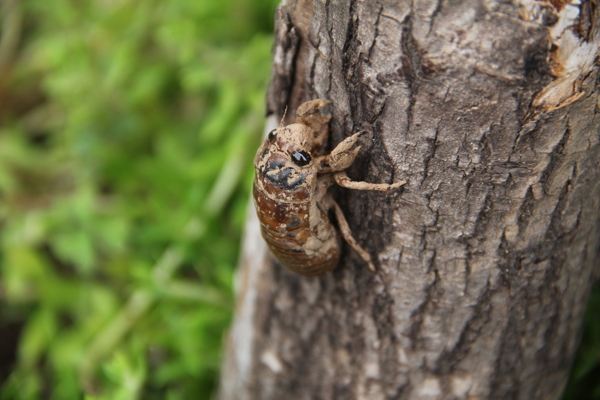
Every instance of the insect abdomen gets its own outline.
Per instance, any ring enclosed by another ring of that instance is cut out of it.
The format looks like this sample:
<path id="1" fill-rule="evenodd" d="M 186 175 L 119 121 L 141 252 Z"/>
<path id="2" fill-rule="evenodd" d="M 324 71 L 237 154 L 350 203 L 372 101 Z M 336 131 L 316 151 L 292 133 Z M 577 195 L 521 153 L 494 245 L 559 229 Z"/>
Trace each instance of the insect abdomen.
<path id="1" fill-rule="evenodd" d="M 305 275 L 320 275 L 332 269 L 337 265 L 340 255 L 339 240 L 334 228 L 325 215 L 320 221 L 316 230 L 320 233 L 320 239 L 311 231 L 309 220 L 310 202 L 290 203 L 273 200 L 260 191 L 255 184 L 254 191 L 255 206 L 261 225 L 261 233 L 276 258 L 286 267 L 298 273 Z"/>
<path id="2" fill-rule="evenodd" d="M 335 267 L 339 260 L 339 245 L 331 246 L 326 252 L 318 251 L 309 253 L 295 242 L 292 242 L 274 232 L 261 224 L 261 231 L 268 245 L 272 252 L 283 265 L 295 272 L 308 276 L 319 275 L 329 271 Z"/>

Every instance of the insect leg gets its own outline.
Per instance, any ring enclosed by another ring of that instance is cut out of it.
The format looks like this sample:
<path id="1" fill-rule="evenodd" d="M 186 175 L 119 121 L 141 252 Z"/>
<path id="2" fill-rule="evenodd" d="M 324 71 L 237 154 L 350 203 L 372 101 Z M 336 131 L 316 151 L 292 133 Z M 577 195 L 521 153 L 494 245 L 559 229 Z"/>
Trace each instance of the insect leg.
<path id="1" fill-rule="evenodd" d="M 370 270 L 375 272 L 375 268 L 371 260 L 370 256 L 356 241 L 353 237 L 350 228 L 346 219 L 340 207 L 334 200 L 330 198 L 329 203 L 330 207 L 334 210 L 339 227 L 343 237 L 346 241 L 361 257 L 367 263 Z"/>
<path id="2" fill-rule="evenodd" d="M 334 173 L 334 179 L 338 185 L 346 188 L 358 190 L 365 190 L 386 191 L 393 190 L 398 188 L 406 184 L 406 180 L 395 182 L 391 184 L 376 183 L 372 183 L 357 181 L 352 181 L 347 175 L 345 171 L 342 171 Z"/>
<path id="3" fill-rule="evenodd" d="M 368 132 L 364 131 L 356 133 L 340 142 L 331 152 L 327 157 L 327 163 L 329 166 L 331 171 L 340 171 L 349 167 L 354 161 L 361 147 L 362 146 L 357 146 L 358 138 Z"/>
<path id="4" fill-rule="evenodd" d="M 329 123 L 332 117 L 332 107 L 330 101 L 318 99 L 301 104 L 298 108 L 296 113 L 297 117 L 296 122 L 308 126 L 314 130 L 315 134 L 312 145 L 315 152 L 319 154 L 326 143 L 330 129 L 329 128 Z"/>

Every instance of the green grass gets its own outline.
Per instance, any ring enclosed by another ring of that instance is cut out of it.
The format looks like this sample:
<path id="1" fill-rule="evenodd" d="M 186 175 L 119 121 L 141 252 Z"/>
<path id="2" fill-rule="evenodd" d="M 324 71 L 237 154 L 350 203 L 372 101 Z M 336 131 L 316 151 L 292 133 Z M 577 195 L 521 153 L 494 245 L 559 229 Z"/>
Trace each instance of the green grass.
<path id="1" fill-rule="evenodd" d="M 251 160 L 264 123 L 264 98 L 270 69 L 273 12 L 276 1 L 252 0 L 239 1 L 137 0 L 101 1 L 27 0 L 13 7 L 5 0 L 1 27 L 14 27 L 8 52 L 0 53 L 0 65 L 5 65 L 0 78 L 0 95 L 23 107 L 0 109 L 0 263 L 2 274 L 2 320 L 23 324 L 16 365 L 1 390 L 2 399 L 208 399 L 215 386 L 223 335 L 233 312 L 232 280 L 252 177 Z"/>
<path id="2" fill-rule="evenodd" d="M 275 0 L 83 0 L 1 0 L 0 90 L 0 325 L 22 327 L 16 361 L 0 390 L 0 399 L 112 400 L 129 399 L 209 399 L 214 390 L 219 367 L 222 339 L 233 310 L 232 280 L 253 172 L 250 163 L 264 123 L 264 99 L 270 67 Z M 597 289 L 590 307 L 583 344 L 567 391 L 569 400 L 600 399 L 600 293 Z"/>
<path id="3" fill-rule="evenodd" d="M 596 289 L 592 293 L 586 312 L 585 324 L 583 328 L 583 333 L 582 342 L 578 351 L 568 384 L 565 391 L 564 400 L 596 400 L 600 399 L 600 285 L 596 285 Z"/>

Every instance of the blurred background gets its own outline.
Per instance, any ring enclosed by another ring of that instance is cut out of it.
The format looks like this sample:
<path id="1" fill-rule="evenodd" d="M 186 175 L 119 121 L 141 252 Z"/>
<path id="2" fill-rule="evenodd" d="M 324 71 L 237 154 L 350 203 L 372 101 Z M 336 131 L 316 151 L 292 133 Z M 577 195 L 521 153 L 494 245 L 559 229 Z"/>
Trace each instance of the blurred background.
<path id="1" fill-rule="evenodd" d="M 0 263 L 1 269 L 0 392 L 3 399 L 81 399 L 86 392 L 89 399 L 208 399 L 215 385 L 223 336 L 232 314 L 232 281 L 253 173 L 251 163 L 264 123 L 265 95 L 270 68 L 275 0 L 252 0 L 1 0 L 0 83 Z"/>
<path id="2" fill-rule="evenodd" d="M 263 129 L 265 96 L 270 67 L 275 0 L 0 0 L 0 399 L 209 399 L 213 395 L 218 375 L 222 341 L 233 310 L 232 282 L 253 174 L 251 163 Z M 590 309 L 585 338 L 568 392 L 569 399 L 600 398 L 600 297 L 597 290 Z"/>

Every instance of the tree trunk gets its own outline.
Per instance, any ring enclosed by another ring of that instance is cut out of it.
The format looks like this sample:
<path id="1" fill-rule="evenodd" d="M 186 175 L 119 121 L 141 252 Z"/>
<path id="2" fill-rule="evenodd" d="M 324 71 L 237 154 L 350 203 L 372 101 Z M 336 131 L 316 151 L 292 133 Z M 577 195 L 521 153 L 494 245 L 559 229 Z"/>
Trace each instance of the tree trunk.
<path id="1" fill-rule="evenodd" d="M 600 14 L 592 0 L 572 5 L 565 1 L 499 0 L 417 1 L 287 0 L 277 11 L 273 78 L 268 97 L 269 131 L 289 105 L 288 120 L 302 101 L 319 98 L 333 101 L 332 146 L 367 125 L 375 133 L 372 147 L 364 147 L 349 174 L 353 179 L 374 182 L 409 180 L 403 191 L 395 195 L 339 189 L 336 194 L 358 242 L 370 252 L 378 269 L 375 275 L 346 244 L 340 265 L 331 273 L 313 279 L 297 275 L 279 266 L 265 248 L 254 212 L 250 212 L 238 279 L 238 301 L 223 368 L 220 399 L 559 399 L 578 343 L 583 313 L 594 278 L 598 277 L 600 178 L 598 55 Z"/>

